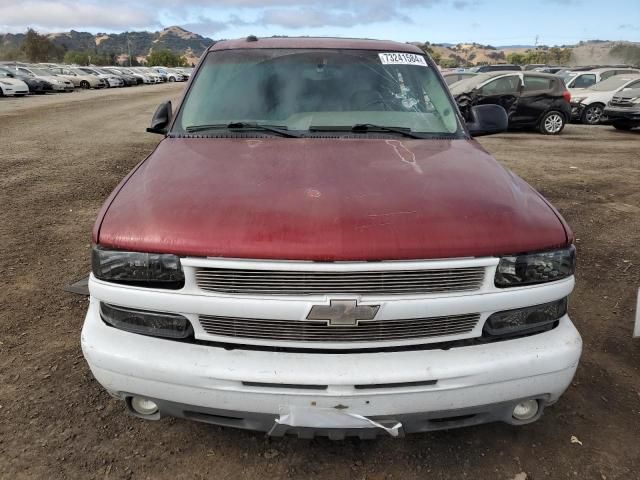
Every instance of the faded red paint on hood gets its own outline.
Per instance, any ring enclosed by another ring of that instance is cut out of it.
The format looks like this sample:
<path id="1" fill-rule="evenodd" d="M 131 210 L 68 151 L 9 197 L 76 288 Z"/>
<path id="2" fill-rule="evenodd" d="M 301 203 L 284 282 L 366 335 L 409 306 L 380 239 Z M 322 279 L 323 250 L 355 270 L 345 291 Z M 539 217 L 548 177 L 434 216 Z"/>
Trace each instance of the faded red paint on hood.
<path id="1" fill-rule="evenodd" d="M 106 247 L 136 251 L 162 252 L 183 255 L 242 258 L 331 261 L 339 260 L 423 259 L 479 256 L 525 252 L 565 246 L 571 235 L 551 207 L 529 185 L 502 167 L 474 141 L 459 140 L 363 139 L 188 139 L 170 138 L 163 140 L 154 153 L 126 180 L 96 225 L 93 240 Z"/>

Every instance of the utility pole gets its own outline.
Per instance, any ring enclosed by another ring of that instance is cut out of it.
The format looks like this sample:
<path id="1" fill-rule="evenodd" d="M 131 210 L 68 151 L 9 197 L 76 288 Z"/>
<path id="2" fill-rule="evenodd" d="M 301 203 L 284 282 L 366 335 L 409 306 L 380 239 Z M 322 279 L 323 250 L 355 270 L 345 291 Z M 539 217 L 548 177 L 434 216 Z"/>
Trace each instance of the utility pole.
<path id="1" fill-rule="evenodd" d="M 130 41 L 128 35 L 127 36 L 127 43 L 128 51 L 129 67 L 133 66 L 132 65 L 131 54 Z"/>

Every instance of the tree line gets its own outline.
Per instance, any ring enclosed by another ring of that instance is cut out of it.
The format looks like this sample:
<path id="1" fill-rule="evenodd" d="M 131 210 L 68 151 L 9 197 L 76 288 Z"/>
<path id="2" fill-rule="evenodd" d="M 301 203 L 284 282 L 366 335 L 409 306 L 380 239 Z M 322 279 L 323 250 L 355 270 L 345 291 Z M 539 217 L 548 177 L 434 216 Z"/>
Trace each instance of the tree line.
<path id="1" fill-rule="evenodd" d="M 105 66 L 122 64 L 134 66 L 142 65 L 134 56 L 127 56 L 123 63 L 119 61 L 124 56 L 113 53 L 100 53 L 96 50 L 75 51 L 69 50 L 64 46 L 55 44 L 46 35 L 42 35 L 33 29 L 28 29 L 23 40 L 18 47 L 0 49 L 0 60 L 19 61 L 34 63 L 48 62 L 55 63 L 63 62 L 68 64 Z M 189 66 L 186 59 L 182 56 L 168 49 L 152 50 L 146 59 L 146 64 L 173 67 Z"/>

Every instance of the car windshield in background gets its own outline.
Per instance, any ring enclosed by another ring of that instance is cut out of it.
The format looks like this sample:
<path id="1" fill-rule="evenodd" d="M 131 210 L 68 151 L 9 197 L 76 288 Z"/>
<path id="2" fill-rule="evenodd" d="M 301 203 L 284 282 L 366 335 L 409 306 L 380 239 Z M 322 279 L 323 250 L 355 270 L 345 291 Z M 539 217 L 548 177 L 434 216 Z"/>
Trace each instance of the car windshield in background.
<path id="1" fill-rule="evenodd" d="M 640 76 L 631 77 L 633 76 L 623 75 L 625 76 L 614 76 L 588 87 L 588 90 L 599 91 L 612 91 L 622 86 L 635 78 L 640 79 Z"/>
<path id="2" fill-rule="evenodd" d="M 209 125 L 212 130 L 230 125 L 240 125 L 244 127 L 266 125 L 292 131 L 323 130 L 342 130 L 367 124 L 366 131 L 375 130 L 374 126 L 401 129 L 422 134 L 435 134 L 455 137 L 464 135 L 454 107 L 437 73 L 420 54 L 387 54 L 369 50 L 283 49 L 245 49 L 212 52 L 205 59 L 179 113 L 173 131 L 181 133 L 196 129 L 205 131 Z"/>
<path id="3" fill-rule="evenodd" d="M 482 84 L 493 78 L 496 78 L 504 73 L 500 72 L 497 74 L 492 72 L 490 73 L 478 74 L 455 83 L 450 86 L 451 93 L 455 96 L 455 95 L 459 95 L 470 91 Z"/>
<path id="4" fill-rule="evenodd" d="M 30 68 L 30 71 L 34 74 L 38 76 L 51 76 L 54 74 L 53 73 L 47 70 L 35 68 Z"/>

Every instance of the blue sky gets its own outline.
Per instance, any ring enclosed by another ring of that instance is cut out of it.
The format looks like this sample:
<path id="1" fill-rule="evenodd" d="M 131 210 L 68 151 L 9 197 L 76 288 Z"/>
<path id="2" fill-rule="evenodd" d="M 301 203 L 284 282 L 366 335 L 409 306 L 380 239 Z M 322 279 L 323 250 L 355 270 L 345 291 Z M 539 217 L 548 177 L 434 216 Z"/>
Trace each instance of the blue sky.
<path id="1" fill-rule="evenodd" d="M 540 44 L 571 44 L 580 40 L 597 39 L 640 41 L 640 0 L 509 0 L 220 0 L 216 1 L 200 0 L 0 0 L 0 31 L 18 32 L 30 27 L 49 32 L 62 31 L 71 29 L 95 32 L 107 32 L 131 30 L 158 30 L 169 25 L 178 25 L 214 39 L 241 37 L 251 33 L 261 36 L 290 35 L 347 36 L 391 39 L 401 41 L 421 41 L 458 43 L 472 41 L 496 45 L 533 44 L 537 37 Z"/>

